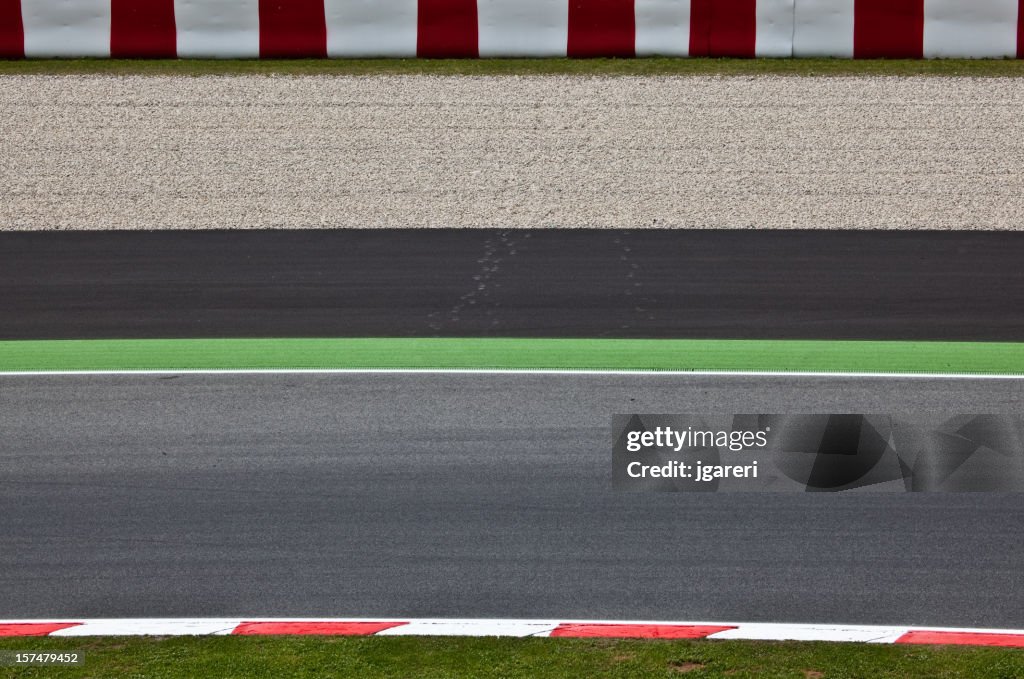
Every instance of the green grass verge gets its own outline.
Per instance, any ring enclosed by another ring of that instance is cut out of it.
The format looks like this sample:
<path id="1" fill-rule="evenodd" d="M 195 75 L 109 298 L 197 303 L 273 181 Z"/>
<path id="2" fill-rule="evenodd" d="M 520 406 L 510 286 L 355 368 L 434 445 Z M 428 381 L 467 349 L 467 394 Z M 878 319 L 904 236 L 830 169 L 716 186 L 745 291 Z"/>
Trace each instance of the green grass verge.
<path id="1" fill-rule="evenodd" d="M 0 61 L 0 74 L 46 74 L 181 75 L 185 76 L 258 74 L 317 75 L 423 74 L 436 75 L 547 75 L 551 74 L 645 76 L 672 75 L 725 75 L 738 76 L 761 75 L 826 76 L 859 75 L 1024 77 L 1024 60 L 861 60 L 839 59 L 717 59 L 695 58 L 587 59 L 544 59 L 448 59 L 430 60 L 408 59 L 256 60 L 132 60 L 88 59 Z"/>
<path id="2" fill-rule="evenodd" d="M 78 677 L 243 678 L 356 677 L 363 679 L 410 677 L 478 678 L 483 677 L 529 678 L 596 677 L 728 677 L 732 679 L 884 678 L 949 678 L 1006 679 L 1024 676 L 1024 651 L 1015 649 L 786 642 L 603 640 L 397 637 L 281 637 L 121 638 L 42 639 L 0 639 L 0 650 L 85 651 L 85 665 L 75 668 L 0 668 L 2 677 Z"/>
<path id="3" fill-rule="evenodd" d="M 342 338 L 334 339 L 190 339 L 0 341 L 0 371 L 169 370 L 258 369 L 529 369 L 774 371 L 1003 374 L 1024 374 L 1024 343 L 759 340 L 508 339 L 441 338 Z"/>

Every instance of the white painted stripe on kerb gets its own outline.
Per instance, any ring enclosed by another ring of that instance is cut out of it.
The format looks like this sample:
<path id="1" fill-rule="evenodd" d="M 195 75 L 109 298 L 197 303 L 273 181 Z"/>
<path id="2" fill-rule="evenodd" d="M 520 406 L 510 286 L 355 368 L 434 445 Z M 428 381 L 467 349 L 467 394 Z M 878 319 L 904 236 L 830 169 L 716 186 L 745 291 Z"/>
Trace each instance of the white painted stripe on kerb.
<path id="1" fill-rule="evenodd" d="M 685 57 L 689 55 L 691 8 L 691 0 L 635 0 L 635 47 L 637 56 L 655 56 L 660 55 Z"/>
<path id="2" fill-rule="evenodd" d="M 931 58 L 992 58 L 1015 57 L 1017 50 L 1017 32 L 1018 0 L 925 0 L 924 56 Z"/>
<path id="3" fill-rule="evenodd" d="M 74 637 L 83 636 L 189 635 L 228 634 L 243 621 L 237 619 L 110 619 L 88 620 L 77 626 L 53 632 L 50 636 Z"/>
<path id="4" fill-rule="evenodd" d="M 110 57 L 111 13 L 109 0 L 22 0 L 22 15 L 24 31 L 24 45 L 26 57 Z"/>
<path id="5" fill-rule="evenodd" d="M 445 375 L 493 375 L 618 376 L 671 377 L 686 376 L 735 377 L 777 377 L 898 379 L 989 380 L 1024 380 L 1024 374 L 916 373 L 762 371 L 715 371 L 641 370 L 537 369 L 366 369 L 285 369 L 221 369 L 99 370 L 64 371 L 0 371 L 0 377 L 81 376 L 254 375 L 350 374 L 357 375 L 388 374 L 405 375 L 422 374 Z"/>
<path id="6" fill-rule="evenodd" d="M 547 635 L 559 625 L 559 621 L 543 621 L 503 620 L 415 620 L 403 625 L 378 632 L 376 636 L 499 636 L 522 637 L 540 635 Z"/>
<path id="7" fill-rule="evenodd" d="M 477 0 L 479 49 L 481 57 L 512 57 L 535 56 L 566 57 L 567 52 L 568 30 L 568 3 L 564 0 Z"/>
<path id="8" fill-rule="evenodd" d="M 756 32 L 755 53 L 756 57 L 774 57 L 787 58 L 793 56 L 794 12 L 795 0 L 757 0 L 756 7 Z"/>
<path id="9" fill-rule="evenodd" d="M 177 47 L 179 57 L 254 58 L 260 55 L 259 0 L 175 0 L 175 21 L 177 29 Z"/>
<path id="10" fill-rule="evenodd" d="M 793 57 L 815 57 L 828 56 L 852 58 L 854 53 L 854 0 L 797 0 L 795 7 L 795 15 L 793 35 Z"/>
<path id="11" fill-rule="evenodd" d="M 892 643 L 909 629 L 904 627 L 851 626 L 829 625 L 802 625 L 746 623 L 736 628 L 713 634 L 707 637 L 713 639 L 738 639 L 771 640 L 854 642 Z"/>
<path id="12" fill-rule="evenodd" d="M 415 57 L 417 52 L 418 0 L 325 0 L 325 13 L 327 32 L 327 53 L 329 57 Z"/>

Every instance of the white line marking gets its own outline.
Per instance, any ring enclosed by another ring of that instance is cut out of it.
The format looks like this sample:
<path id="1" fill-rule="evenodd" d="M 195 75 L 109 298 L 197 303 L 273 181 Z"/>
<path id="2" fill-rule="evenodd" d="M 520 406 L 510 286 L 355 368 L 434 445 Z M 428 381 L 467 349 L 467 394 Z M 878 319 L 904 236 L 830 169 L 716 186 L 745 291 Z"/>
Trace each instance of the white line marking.
<path id="1" fill-rule="evenodd" d="M 190 369 L 82 370 L 0 371 L 0 377 L 77 376 L 123 376 L 128 375 L 155 376 L 216 375 L 297 375 L 309 374 L 340 375 L 405 374 L 468 375 L 548 375 L 676 377 L 683 376 L 738 377 L 789 377 L 834 378 L 941 379 L 954 380 L 1024 380 L 1024 373 L 1008 374 L 938 373 L 832 372 L 790 371 L 748 371 L 664 370 L 646 369 L 624 370 L 564 369 L 436 369 L 432 368 L 418 369 L 413 368 L 351 369 L 342 368 L 314 369 L 268 368 L 264 369 Z"/>

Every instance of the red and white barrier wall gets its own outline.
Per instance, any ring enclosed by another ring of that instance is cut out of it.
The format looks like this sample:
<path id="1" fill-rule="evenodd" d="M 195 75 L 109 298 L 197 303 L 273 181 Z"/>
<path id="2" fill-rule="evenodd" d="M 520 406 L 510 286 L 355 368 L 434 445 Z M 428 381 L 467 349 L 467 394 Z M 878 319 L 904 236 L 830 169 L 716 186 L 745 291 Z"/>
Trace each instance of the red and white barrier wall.
<path id="1" fill-rule="evenodd" d="M 794 56 L 831 56 L 864 58 L 885 57 L 913 58 L 930 57 L 1024 57 L 1024 3 L 1020 0 L 797 0 L 792 48 Z"/>
<path id="2" fill-rule="evenodd" d="M 1024 57 L 1024 0 L 0 0 L 0 57 L 346 57 L 645 56 L 650 55 L 756 57 L 821 56 L 852 57 Z"/>

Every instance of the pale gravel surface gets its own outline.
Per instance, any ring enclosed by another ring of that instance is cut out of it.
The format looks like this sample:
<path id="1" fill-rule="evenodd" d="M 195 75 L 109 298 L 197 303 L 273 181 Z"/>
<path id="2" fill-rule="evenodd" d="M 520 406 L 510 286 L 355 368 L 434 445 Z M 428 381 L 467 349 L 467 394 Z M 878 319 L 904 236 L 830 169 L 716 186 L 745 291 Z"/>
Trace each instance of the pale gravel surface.
<path id="1" fill-rule="evenodd" d="M 1019 229 L 1024 223 L 1024 80 L 947 78 L 639 77 L 234 76 L 212 77 L 0 76 L 0 230 L 79 229 L 330 227 L 584 227 Z"/>

